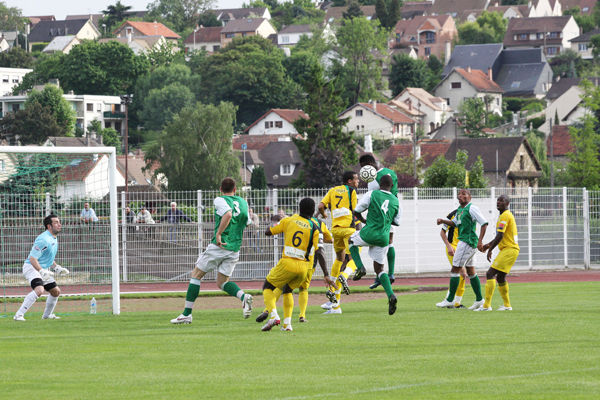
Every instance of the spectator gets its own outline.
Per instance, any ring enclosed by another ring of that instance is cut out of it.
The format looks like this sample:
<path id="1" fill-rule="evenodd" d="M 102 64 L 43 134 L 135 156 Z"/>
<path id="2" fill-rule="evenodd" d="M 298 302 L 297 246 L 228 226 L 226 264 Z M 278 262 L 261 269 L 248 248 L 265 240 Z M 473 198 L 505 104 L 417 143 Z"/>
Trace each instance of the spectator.
<path id="1" fill-rule="evenodd" d="M 177 202 L 170 202 L 170 208 L 165 216 L 160 219 L 160 221 L 166 221 L 170 224 L 169 229 L 169 241 L 175 243 L 176 243 L 177 239 L 177 233 L 178 231 L 177 226 L 183 219 L 187 222 L 192 222 L 192 220 L 181 210 L 177 208 Z"/>
<path id="2" fill-rule="evenodd" d="M 98 219 L 94 210 L 94 209 L 90 208 L 89 202 L 85 202 L 87 203 L 84 203 L 84 207 L 81 212 L 80 217 L 80 222 L 85 223 L 97 222 L 99 220 Z"/>
<path id="3" fill-rule="evenodd" d="M 147 210 L 146 206 L 142 206 L 141 210 L 138 214 L 136 220 L 137 223 L 154 224 L 155 224 L 155 222 L 152 217 L 151 213 Z"/>
<path id="4" fill-rule="evenodd" d="M 257 252 L 260 252 L 259 237 L 260 222 L 258 215 L 254 213 L 252 208 L 249 208 L 249 225 L 247 229 L 249 235 L 251 248 Z"/>
<path id="5" fill-rule="evenodd" d="M 134 223 L 136 219 L 136 215 L 135 214 L 130 208 L 131 207 L 126 207 L 125 211 L 126 223 L 129 225 Z"/>

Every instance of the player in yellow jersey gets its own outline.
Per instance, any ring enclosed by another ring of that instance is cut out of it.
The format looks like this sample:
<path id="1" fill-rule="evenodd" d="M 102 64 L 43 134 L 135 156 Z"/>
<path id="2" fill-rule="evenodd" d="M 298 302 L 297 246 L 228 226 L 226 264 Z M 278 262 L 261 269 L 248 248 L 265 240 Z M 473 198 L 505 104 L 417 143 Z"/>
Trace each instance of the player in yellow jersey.
<path id="1" fill-rule="evenodd" d="M 299 204 L 299 213 L 282 219 L 277 226 L 267 228 L 266 235 L 270 236 L 283 233 L 284 237 L 283 253 L 281 259 L 266 277 L 263 287 L 263 293 L 265 305 L 270 315 L 269 321 L 261 328 L 264 332 L 281 323 L 276 306 L 276 298 L 273 292 L 276 288 L 281 289 L 283 296 L 284 318 L 281 330 L 292 331 L 291 320 L 294 302 L 292 292 L 304 282 L 307 276 L 308 270 L 312 268 L 311 260 L 318 245 L 319 236 L 317 226 L 311 219 L 315 209 L 315 202 L 310 198 L 303 198 Z"/>
<path id="2" fill-rule="evenodd" d="M 452 268 L 453 258 L 458 242 L 458 231 L 455 227 L 444 224 L 440 232 L 440 236 L 445 246 L 445 252 Z M 463 267 L 460 273 L 460 279 L 454 300 L 454 308 L 461 308 L 465 307 L 461 303 L 465 290 L 466 269 Z M 454 222 L 456 221 L 456 214 L 457 210 L 456 209 L 447 215 L 447 219 Z M 445 297 L 445 299 L 448 295 L 448 292 Z"/>
<path id="3" fill-rule="evenodd" d="M 500 195 L 497 200 L 497 208 L 500 213 L 496 227 L 496 235 L 494 239 L 483 246 L 483 250 L 488 252 L 487 257 L 488 261 L 491 261 L 492 251 L 497 245 L 500 250 L 486 274 L 487 281 L 485 287 L 485 300 L 483 305 L 474 311 L 492 311 L 491 302 L 497 282 L 499 291 L 503 300 L 503 306 L 498 307 L 498 311 L 512 310 L 509 295 L 509 287 L 506 278 L 515 262 L 519 254 L 520 248 L 518 244 L 518 235 L 516 223 L 513 214 L 508 209 L 510 202 L 508 195 Z"/>
<path id="4" fill-rule="evenodd" d="M 351 260 L 348 262 L 344 271 L 340 271 L 345 258 L 349 253 L 349 245 L 348 241 L 350 237 L 356 230 L 354 222 L 353 212 L 357 202 L 357 198 L 356 189 L 359 183 L 359 179 L 358 174 L 352 171 L 346 171 L 343 175 L 342 180 L 343 184 L 332 188 L 328 192 L 318 205 L 319 212 L 323 218 L 327 217 L 325 210 L 329 208 L 332 219 L 332 227 L 331 232 L 333 236 L 333 245 L 336 255 L 336 259 L 333 263 L 331 270 L 332 277 L 337 279 L 335 294 L 335 299 L 331 297 L 329 302 L 322 305 L 322 308 L 327 309 L 326 314 L 341 314 L 342 312 L 340 305 L 341 294 L 342 288 L 346 294 L 350 294 L 347 282 L 347 277 L 356 270 L 356 264 Z"/>
<path id="5" fill-rule="evenodd" d="M 298 321 L 302 323 L 307 322 L 306 315 L 306 311 L 308 303 L 308 291 L 317 262 L 323 271 L 324 279 L 327 285 L 335 287 L 335 282 L 330 278 L 323 250 L 323 243 L 333 243 L 333 239 L 331 233 L 324 222 L 313 217 L 311 219 L 317 226 L 319 233 L 319 244 L 311 261 L 312 267 L 308 272 L 305 281 L 300 285 L 298 299 L 300 312 Z M 256 318 L 256 322 L 261 322 L 268 318 L 269 314 L 267 308 Z M 282 293 L 281 289 L 277 288 L 273 291 L 277 301 Z"/>

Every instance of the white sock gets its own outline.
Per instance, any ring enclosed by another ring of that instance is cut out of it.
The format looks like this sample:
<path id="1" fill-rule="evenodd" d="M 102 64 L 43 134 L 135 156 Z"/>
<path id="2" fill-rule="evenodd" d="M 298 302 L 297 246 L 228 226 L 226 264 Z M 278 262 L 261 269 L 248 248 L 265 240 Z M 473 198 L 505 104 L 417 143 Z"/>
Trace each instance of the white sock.
<path id="1" fill-rule="evenodd" d="M 290 325 L 291 323 L 291 317 L 284 318 L 284 322 L 283 320 L 284 325 Z"/>
<path id="2" fill-rule="evenodd" d="M 53 313 L 54 310 L 58 300 L 58 297 L 55 297 L 49 294 L 47 298 L 45 310 L 42 318 L 46 318 Z"/>
<path id="3" fill-rule="evenodd" d="M 16 314 L 19 315 L 24 315 L 33 304 L 35 303 L 39 296 L 37 295 L 35 291 L 31 291 L 25 298 L 22 305 L 19 309 Z"/>
<path id="4" fill-rule="evenodd" d="M 280 318 L 276 309 L 272 310 L 272 311 L 270 315 L 270 319 L 280 319 Z"/>
<path id="5" fill-rule="evenodd" d="M 347 266 L 343 272 L 347 275 L 350 276 L 353 272 L 354 271 L 350 268 L 348 267 Z"/>

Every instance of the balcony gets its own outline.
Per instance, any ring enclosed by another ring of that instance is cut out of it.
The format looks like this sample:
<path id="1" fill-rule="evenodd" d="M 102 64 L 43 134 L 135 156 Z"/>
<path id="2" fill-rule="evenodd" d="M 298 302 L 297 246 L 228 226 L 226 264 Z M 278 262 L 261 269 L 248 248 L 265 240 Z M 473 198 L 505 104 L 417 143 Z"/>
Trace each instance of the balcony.
<path id="1" fill-rule="evenodd" d="M 124 119 L 125 117 L 125 113 L 119 112 L 106 111 L 103 113 L 103 117 L 106 119 Z"/>

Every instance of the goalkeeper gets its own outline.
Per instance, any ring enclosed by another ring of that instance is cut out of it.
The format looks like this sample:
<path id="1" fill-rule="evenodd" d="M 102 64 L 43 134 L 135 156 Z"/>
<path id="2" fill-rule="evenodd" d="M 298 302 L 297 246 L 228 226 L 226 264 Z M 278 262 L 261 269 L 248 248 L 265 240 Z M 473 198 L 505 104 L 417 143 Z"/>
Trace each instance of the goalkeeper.
<path id="1" fill-rule="evenodd" d="M 61 229 L 61 224 L 59 219 L 55 214 L 50 214 L 44 218 L 43 223 L 46 230 L 36 238 L 28 257 L 25 261 L 23 267 L 23 274 L 30 283 L 33 290 L 25 298 L 21 306 L 14 317 L 14 321 L 25 321 L 24 315 L 28 310 L 45 291 L 49 293 L 42 319 L 60 319 L 53 313 L 60 294 L 60 289 L 57 285 L 54 279 L 54 275 L 68 274 L 69 271 L 59 265 L 54 261 L 58 248 L 57 236 Z"/>

